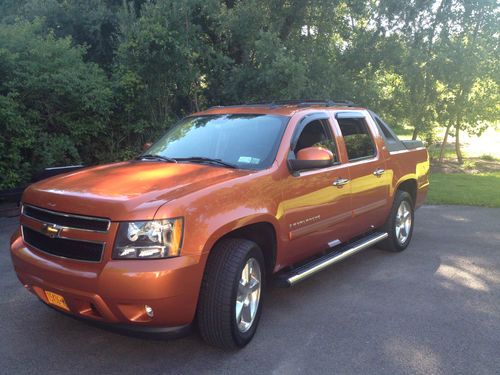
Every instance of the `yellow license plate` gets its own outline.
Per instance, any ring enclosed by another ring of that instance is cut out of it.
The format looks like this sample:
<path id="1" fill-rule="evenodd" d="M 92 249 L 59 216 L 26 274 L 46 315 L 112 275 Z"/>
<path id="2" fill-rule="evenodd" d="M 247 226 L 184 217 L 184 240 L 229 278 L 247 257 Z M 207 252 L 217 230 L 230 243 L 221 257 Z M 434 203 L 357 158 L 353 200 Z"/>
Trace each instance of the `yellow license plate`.
<path id="1" fill-rule="evenodd" d="M 64 298 L 60 295 L 49 291 L 45 291 L 45 294 L 47 298 L 49 303 L 63 309 L 68 311 L 70 310 Z"/>

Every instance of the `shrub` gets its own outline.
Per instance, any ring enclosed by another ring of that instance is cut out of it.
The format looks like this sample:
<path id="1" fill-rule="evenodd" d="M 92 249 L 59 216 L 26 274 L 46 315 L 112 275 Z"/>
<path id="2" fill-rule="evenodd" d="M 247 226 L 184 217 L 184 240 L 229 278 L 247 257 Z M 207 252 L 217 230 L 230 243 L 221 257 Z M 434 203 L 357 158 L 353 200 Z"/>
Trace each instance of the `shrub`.
<path id="1" fill-rule="evenodd" d="M 102 70 L 96 64 L 84 62 L 85 47 L 73 46 L 70 38 L 57 39 L 50 33 L 43 36 L 38 33 L 41 29 L 41 22 L 36 20 L 32 22 L 19 22 L 14 25 L 0 24 L 0 111 L 0 189 L 10 188 L 28 182 L 30 176 L 45 167 L 84 162 L 93 162 L 95 152 L 82 152 L 93 140 L 101 138 L 105 131 L 105 125 L 110 112 L 112 97 L 107 78 Z"/>

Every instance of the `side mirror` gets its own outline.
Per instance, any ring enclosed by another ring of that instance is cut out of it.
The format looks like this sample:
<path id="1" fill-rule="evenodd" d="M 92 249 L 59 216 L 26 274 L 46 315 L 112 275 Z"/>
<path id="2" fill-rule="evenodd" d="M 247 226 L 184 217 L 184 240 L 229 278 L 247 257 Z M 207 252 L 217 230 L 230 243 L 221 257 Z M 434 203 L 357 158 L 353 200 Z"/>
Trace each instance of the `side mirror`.
<path id="1" fill-rule="evenodd" d="M 289 159 L 288 162 L 291 170 L 296 171 L 328 167 L 328 166 L 332 165 L 334 157 L 332 152 L 324 148 L 320 147 L 308 147 L 298 151 L 295 159 Z"/>
<path id="2" fill-rule="evenodd" d="M 143 151 L 145 151 L 149 149 L 152 145 L 152 143 L 150 142 L 146 142 L 148 143 L 144 143 L 143 146 Z"/>

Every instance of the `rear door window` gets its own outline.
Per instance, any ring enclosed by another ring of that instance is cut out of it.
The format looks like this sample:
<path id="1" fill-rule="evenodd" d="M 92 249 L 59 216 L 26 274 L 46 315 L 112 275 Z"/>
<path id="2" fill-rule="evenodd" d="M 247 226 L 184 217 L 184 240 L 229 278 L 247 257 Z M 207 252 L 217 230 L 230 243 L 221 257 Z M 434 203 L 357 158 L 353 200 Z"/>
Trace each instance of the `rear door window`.
<path id="1" fill-rule="evenodd" d="M 338 118 L 339 127 L 343 136 L 347 151 L 349 161 L 357 160 L 367 158 L 371 158 L 376 156 L 376 148 L 372 136 L 364 119 L 362 118 Z"/>

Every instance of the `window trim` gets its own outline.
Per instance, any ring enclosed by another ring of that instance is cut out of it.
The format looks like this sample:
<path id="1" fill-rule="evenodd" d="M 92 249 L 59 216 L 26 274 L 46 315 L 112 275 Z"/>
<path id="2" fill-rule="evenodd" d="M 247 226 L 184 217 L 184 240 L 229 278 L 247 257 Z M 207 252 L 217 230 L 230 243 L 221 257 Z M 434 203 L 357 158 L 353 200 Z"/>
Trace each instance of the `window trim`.
<path id="1" fill-rule="evenodd" d="M 314 113 L 308 114 L 301 118 L 295 128 L 290 142 L 290 146 L 289 150 L 293 152 L 296 146 L 301 133 L 306 126 L 311 122 L 317 120 L 328 120 L 329 118 L 328 114 L 323 112 L 316 112 Z"/>
<path id="2" fill-rule="evenodd" d="M 366 115 L 361 112 L 355 111 L 340 111 L 335 113 L 335 117 L 337 120 L 340 119 L 360 118 L 366 119 Z"/>

